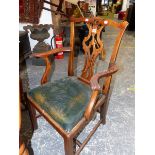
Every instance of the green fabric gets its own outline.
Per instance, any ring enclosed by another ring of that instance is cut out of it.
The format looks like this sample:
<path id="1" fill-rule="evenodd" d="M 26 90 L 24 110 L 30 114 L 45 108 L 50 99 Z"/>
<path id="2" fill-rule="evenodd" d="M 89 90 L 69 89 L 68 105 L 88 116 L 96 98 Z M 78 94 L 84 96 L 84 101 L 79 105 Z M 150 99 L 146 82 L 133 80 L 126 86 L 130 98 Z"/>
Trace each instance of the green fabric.
<path id="1" fill-rule="evenodd" d="M 59 80 L 55 81 L 52 83 L 48 83 L 31 90 L 28 94 L 35 102 L 53 118 L 61 127 L 67 131 L 70 131 L 77 123 L 82 117 L 84 113 L 90 99 L 91 91 L 91 87 L 81 82 L 76 78 L 70 77 Z"/>

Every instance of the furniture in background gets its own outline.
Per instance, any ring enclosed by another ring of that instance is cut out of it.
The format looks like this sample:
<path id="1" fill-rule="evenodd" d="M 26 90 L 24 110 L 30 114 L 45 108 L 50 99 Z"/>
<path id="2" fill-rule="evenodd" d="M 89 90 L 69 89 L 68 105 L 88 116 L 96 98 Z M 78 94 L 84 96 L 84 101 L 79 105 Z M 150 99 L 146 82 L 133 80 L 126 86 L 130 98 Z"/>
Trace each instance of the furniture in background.
<path id="1" fill-rule="evenodd" d="M 98 17 L 92 18 L 70 18 L 70 47 L 58 48 L 47 51 L 49 52 L 35 53 L 32 54 L 33 57 L 42 58 L 46 61 L 46 68 L 41 81 L 41 86 L 35 88 L 29 91 L 28 96 L 30 106 L 34 107 L 55 129 L 62 136 L 64 140 L 64 147 L 66 155 L 80 154 L 80 153 L 91 137 L 96 131 L 100 124 L 105 124 L 106 120 L 106 116 L 108 105 L 108 99 L 110 87 L 112 76 L 118 69 L 116 65 L 116 60 L 118 53 L 120 43 L 125 30 L 128 24 L 126 21 L 119 23 L 108 19 L 104 20 Z M 96 60 L 104 49 L 104 45 L 101 39 L 101 32 L 103 28 L 109 26 L 111 26 L 119 30 L 114 46 L 109 63 L 108 70 L 97 73 L 94 72 Z M 84 55 L 85 61 L 81 76 L 77 77 L 74 76 L 74 42 L 75 28 L 74 30 L 75 23 L 80 23 L 85 22 L 87 26 L 89 31 L 88 36 L 84 37 L 83 43 Z M 51 64 L 48 58 L 49 56 L 62 51 L 69 52 L 68 71 L 68 77 L 52 82 L 48 82 L 49 73 L 51 69 Z M 100 116 L 100 119 L 88 136 L 82 143 L 78 140 L 78 136 L 92 119 L 96 112 L 99 112 Z M 101 80 L 104 79 L 103 85 L 99 84 L 99 80 Z"/>
<path id="2" fill-rule="evenodd" d="M 135 3 L 132 3 L 132 5 L 130 5 L 127 11 L 127 20 L 129 23 L 129 25 L 127 29 L 129 30 L 127 31 L 135 31 Z"/>
<path id="3" fill-rule="evenodd" d="M 60 26 L 64 31 L 63 42 L 63 46 L 66 47 L 70 46 L 70 34 L 71 36 L 70 29 L 70 23 L 67 19 L 67 21 L 65 21 L 62 19 L 61 18 Z M 79 36 L 79 32 L 83 24 L 79 23 L 81 24 L 75 24 L 74 35 L 74 45 L 75 43 L 74 50 L 74 56 L 77 56 L 80 50 L 81 45 L 81 41 Z"/>
<path id="4" fill-rule="evenodd" d="M 32 129 L 35 130 L 33 129 L 37 128 L 37 123 L 35 127 L 34 125 L 33 127 L 34 123 L 32 123 L 33 121 L 34 122 L 33 118 L 35 117 L 31 116 L 35 113 L 34 109 L 29 106 L 27 98 L 27 92 L 28 92 L 30 88 L 29 87 L 29 81 L 28 74 L 27 70 L 26 59 L 29 58 L 30 54 L 32 54 L 29 40 L 28 33 L 24 31 L 20 31 L 19 34 L 19 70 L 20 86 L 20 98 L 22 109 L 23 110 L 28 110 L 29 116 L 30 121 L 31 121 Z"/>
<path id="5" fill-rule="evenodd" d="M 31 33 L 30 36 L 30 38 L 34 39 L 32 40 L 37 40 L 38 42 L 34 47 L 32 51 L 34 53 L 36 53 L 48 51 L 51 49 L 51 46 L 44 41 L 44 40 L 49 38 L 50 37 L 50 33 L 48 31 L 51 29 L 49 28 L 53 28 L 54 30 L 54 26 L 50 24 L 37 24 L 33 25 L 28 25 L 23 27 L 23 28 L 27 33 L 29 29 Z M 44 61 L 40 59 L 33 58 L 32 60 L 32 64 L 35 65 L 45 65 Z M 53 61 L 53 58 L 55 57 L 50 57 L 49 60 L 52 61 Z"/>
<path id="6" fill-rule="evenodd" d="M 62 10 L 62 5 L 64 0 L 59 0 L 59 4 L 58 5 L 49 1 L 45 0 L 19 0 L 19 20 L 22 24 L 23 22 L 26 23 L 39 24 L 39 19 L 41 15 L 41 13 L 43 9 L 49 11 L 53 12 L 53 13 L 62 15 L 68 17 Z M 44 7 L 44 3 L 48 4 L 57 8 L 56 11 L 48 8 Z"/>
<path id="7" fill-rule="evenodd" d="M 123 1 L 124 0 L 114 0 L 113 2 L 112 11 L 114 14 L 118 14 L 119 12 L 120 10 L 121 12 Z"/>
<path id="8" fill-rule="evenodd" d="M 31 53 L 32 55 L 31 50 L 30 44 L 29 40 L 28 33 L 24 31 L 19 31 L 19 73 L 21 80 L 21 85 L 22 89 L 21 92 L 22 90 L 21 97 L 21 101 L 26 107 L 27 99 L 26 93 L 29 89 L 29 82 L 27 70 L 26 63 L 26 58 L 28 58 Z"/>
<path id="9" fill-rule="evenodd" d="M 19 91 L 19 155 L 29 155 L 28 149 L 26 148 L 25 143 L 24 143 L 20 134 L 22 133 L 20 133 L 21 131 L 21 121 L 22 123 L 21 118 L 22 120 L 21 113 L 21 89 L 22 89 L 21 85 L 21 81 L 20 79 L 19 88 L 20 86 Z"/>
<path id="10" fill-rule="evenodd" d="M 19 0 L 19 22 L 23 22 L 28 23 L 38 24 L 39 23 L 39 19 L 42 11 L 43 5 L 43 0 Z"/>
<path id="11" fill-rule="evenodd" d="M 80 13 L 79 14 L 83 16 L 83 14 L 79 6 L 78 5 L 78 1 L 80 0 L 65 0 L 65 4 L 67 7 L 66 14 L 63 10 L 62 7 L 64 0 L 59 0 L 59 4 L 57 4 L 50 2 L 46 0 L 42 0 L 45 2 L 43 3 L 46 3 L 57 8 L 56 10 L 50 9 L 43 6 L 43 9 L 49 11 L 51 11 L 53 13 L 58 14 L 64 17 L 68 17 L 68 19 L 73 12 L 72 5 L 70 4 L 72 4 L 76 7 L 77 5 L 77 9 L 78 9 Z M 70 6 L 68 9 L 69 4 Z"/>
<path id="12" fill-rule="evenodd" d="M 106 15 L 108 15 L 109 7 L 109 1 L 107 0 L 102 1 L 104 0 L 98 0 L 97 3 L 97 9 L 98 15 L 108 16 Z"/>
<path id="13" fill-rule="evenodd" d="M 103 16 L 108 16 L 109 10 L 109 5 L 108 4 L 104 4 L 103 6 L 102 4 Z"/>
<path id="14" fill-rule="evenodd" d="M 34 39 L 32 40 L 36 40 L 39 42 L 34 46 L 33 51 L 33 52 L 37 52 L 46 51 L 50 50 L 50 45 L 48 45 L 48 44 L 44 42 L 44 40 L 49 38 L 50 37 L 50 33 L 48 32 L 50 28 L 53 28 L 53 25 L 49 24 L 37 24 L 33 25 L 28 25 L 23 27 L 23 28 L 27 33 L 29 29 L 31 31 L 30 38 Z"/>
<path id="15" fill-rule="evenodd" d="M 51 1 L 43 0 L 45 4 L 46 3 L 46 4 L 49 4 L 51 6 L 56 8 L 56 10 L 54 10 L 52 8 L 50 9 L 43 6 L 43 8 L 44 10 L 51 11 L 52 13 L 59 14 L 59 15 L 65 16 L 65 17 L 68 17 L 68 14 L 64 13 L 64 11 L 62 10 L 62 7 L 64 0 L 59 0 L 59 4 L 52 3 L 53 1 L 52 0 Z M 52 2 L 51 1 L 52 1 Z"/>
<path id="16" fill-rule="evenodd" d="M 78 8 L 76 10 L 76 12 L 80 12 L 78 13 L 73 13 L 74 15 L 77 14 L 76 17 L 78 16 L 79 18 L 80 16 L 84 17 L 83 13 L 80 6 L 78 6 L 82 3 L 78 1 L 80 0 L 64 0 L 70 3 L 71 4 L 73 4 L 72 7 L 75 6 L 74 8 Z M 74 9 L 74 11 L 75 11 L 75 10 Z"/>
<path id="17" fill-rule="evenodd" d="M 27 148 L 25 144 L 22 139 L 21 135 L 20 134 L 20 130 L 21 126 L 22 125 L 20 125 L 19 130 L 19 155 L 29 155 L 29 153 Z M 20 113 L 19 111 L 20 114 L 19 115 L 20 123 L 21 124 L 21 113 L 21 109 L 19 109 Z"/>

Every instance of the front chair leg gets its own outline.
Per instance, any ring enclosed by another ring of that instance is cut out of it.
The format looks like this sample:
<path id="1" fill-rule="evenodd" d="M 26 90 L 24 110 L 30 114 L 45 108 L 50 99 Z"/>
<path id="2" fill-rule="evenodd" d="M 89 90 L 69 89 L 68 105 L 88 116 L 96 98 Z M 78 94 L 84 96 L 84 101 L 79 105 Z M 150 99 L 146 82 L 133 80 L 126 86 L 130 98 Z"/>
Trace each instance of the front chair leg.
<path id="1" fill-rule="evenodd" d="M 71 138 L 65 137 L 64 139 L 64 143 L 65 155 L 73 155 L 76 153 L 74 152 L 75 146 L 74 144 L 75 140 L 73 143 L 73 138 Z"/>

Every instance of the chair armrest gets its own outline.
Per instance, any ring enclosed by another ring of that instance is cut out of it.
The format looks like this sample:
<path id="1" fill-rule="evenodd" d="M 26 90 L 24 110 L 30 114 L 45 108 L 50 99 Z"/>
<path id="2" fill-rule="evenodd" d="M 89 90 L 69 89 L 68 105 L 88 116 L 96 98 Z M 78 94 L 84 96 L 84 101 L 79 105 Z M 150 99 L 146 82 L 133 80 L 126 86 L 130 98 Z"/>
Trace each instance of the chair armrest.
<path id="1" fill-rule="evenodd" d="M 96 102 L 99 91 L 97 90 L 93 90 L 91 96 L 90 100 L 84 114 L 84 118 L 85 116 L 86 120 L 90 120 L 91 117 L 93 113 L 94 106 Z"/>
<path id="2" fill-rule="evenodd" d="M 118 67 L 116 65 L 112 65 L 107 71 L 104 71 L 96 74 L 92 77 L 90 81 L 91 89 L 94 90 L 100 90 L 101 88 L 99 84 L 99 79 L 103 77 L 107 77 L 112 75 L 113 74 L 118 71 Z"/>
<path id="3" fill-rule="evenodd" d="M 43 75 L 41 79 L 41 85 L 46 83 L 48 81 L 51 69 L 51 65 L 52 65 L 50 61 L 49 60 L 48 56 L 49 56 L 56 53 L 63 51 L 63 52 L 70 51 L 71 51 L 71 48 L 69 47 L 64 47 L 62 48 L 56 48 L 45 52 L 39 53 L 35 53 L 31 54 L 31 57 L 35 57 L 44 59 L 45 63 L 46 63 L 46 67 Z"/>
<path id="4" fill-rule="evenodd" d="M 98 82 L 100 78 L 105 77 L 111 76 L 113 74 L 118 71 L 118 69 L 116 65 L 112 65 L 108 70 L 100 73 L 95 74 L 92 78 L 91 77 L 90 83 L 92 90 L 92 92 L 90 100 L 84 114 L 84 118 L 85 116 L 86 120 L 90 120 L 93 113 L 95 109 L 94 109 L 96 102 L 98 98 L 98 94 L 100 90 L 101 89 L 99 84 Z"/>
<path id="5" fill-rule="evenodd" d="M 31 54 L 31 57 L 39 57 L 37 58 L 48 57 L 50 55 L 58 53 L 62 51 L 64 52 L 69 51 L 71 51 L 71 48 L 69 47 L 64 47 L 62 48 L 58 48 L 52 49 L 48 51 L 40 53 L 35 53 Z"/>

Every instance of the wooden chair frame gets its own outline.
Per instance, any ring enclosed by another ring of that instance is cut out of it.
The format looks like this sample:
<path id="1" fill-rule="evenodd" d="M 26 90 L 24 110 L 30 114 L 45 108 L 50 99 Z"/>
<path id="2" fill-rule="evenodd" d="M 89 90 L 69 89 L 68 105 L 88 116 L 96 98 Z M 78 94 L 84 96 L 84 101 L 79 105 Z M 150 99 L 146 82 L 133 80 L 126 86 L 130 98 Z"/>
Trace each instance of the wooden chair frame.
<path id="1" fill-rule="evenodd" d="M 44 59 L 46 63 L 46 67 L 45 71 L 41 80 L 41 84 L 43 84 L 47 82 L 49 77 L 49 74 L 51 70 L 51 64 L 48 58 L 49 55 L 57 53 L 61 51 L 68 52 L 66 51 L 70 52 L 69 56 L 68 67 L 68 75 L 73 77 L 74 73 L 73 69 L 74 53 L 74 24 L 79 22 L 94 23 L 97 19 L 99 24 L 106 26 L 112 26 L 116 28 L 120 29 L 120 31 L 116 39 L 111 57 L 108 70 L 94 75 L 91 75 L 91 79 L 89 76 L 89 79 L 85 79 L 81 76 L 79 79 L 86 83 L 90 84 L 92 89 L 92 93 L 90 99 L 90 100 L 86 109 L 83 117 L 70 132 L 67 132 L 56 122 L 44 111 L 29 97 L 28 98 L 30 102 L 30 106 L 31 105 L 50 123 L 63 138 L 64 140 L 64 144 L 65 154 L 67 155 L 71 155 L 75 154 L 76 155 L 80 154 L 80 153 L 91 137 L 95 132 L 101 123 L 105 124 L 106 120 L 107 106 L 108 105 L 107 100 L 108 96 L 113 73 L 117 72 L 118 69 L 115 64 L 117 56 L 120 43 L 125 30 L 128 24 L 126 21 L 119 23 L 116 22 L 108 19 L 104 20 L 98 17 L 88 19 L 86 18 L 70 18 L 70 27 L 71 25 L 70 34 L 70 47 L 61 48 L 57 49 L 53 49 L 47 52 L 41 53 L 35 53 L 31 55 L 34 57 L 42 58 Z M 84 140 L 82 144 L 77 138 L 80 133 L 85 126 L 90 122 L 93 116 L 97 110 L 100 114 L 100 119 L 99 121 L 93 129 L 85 140 Z M 98 98 L 99 91 L 101 90 L 101 87 L 98 82 L 100 78 L 102 78 L 105 77 L 105 83 L 102 89 L 103 96 L 99 99 Z M 76 144 L 80 147 L 76 150 Z M 34 120 L 36 119 L 35 117 Z"/>

